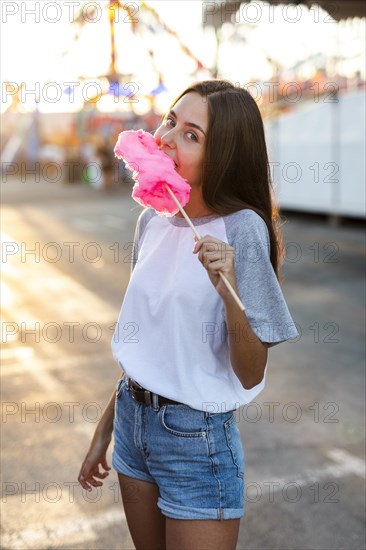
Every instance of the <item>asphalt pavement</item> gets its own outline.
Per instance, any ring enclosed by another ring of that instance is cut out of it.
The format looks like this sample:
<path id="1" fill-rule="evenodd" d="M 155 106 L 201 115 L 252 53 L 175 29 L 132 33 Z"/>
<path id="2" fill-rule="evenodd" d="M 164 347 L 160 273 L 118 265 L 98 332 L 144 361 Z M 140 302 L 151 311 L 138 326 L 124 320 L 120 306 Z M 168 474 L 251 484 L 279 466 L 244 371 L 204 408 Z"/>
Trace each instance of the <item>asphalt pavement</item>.
<path id="1" fill-rule="evenodd" d="M 36 182 L 30 178 L 27 183 L 12 179 L 2 183 L 2 368 L 1 372 L 2 414 L 2 549 L 85 549 L 92 550 L 133 549 L 123 510 L 116 472 L 112 471 L 102 488 L 89 495 L 77 483 L 78 472 L 97 421 L 121 373 L 111 354 L 110 342 L 130 273 L 131 251 L 135 222 L 142 208 L 131 199 L 130 185 L 101 191 L 82 184 Z M 334 226 L 325 217 L 286 212 L 283 233 L 286 244 L 282 289 L 301 336 L 295 341 L 283 343 L 269 350 L 269 366 L 265 390 L 252 403 L 237 412 L 245 454 L 245 515 L 241 522 L 238 550 L 277 549 L 320 550 L 362 550 L 365 546 L 365 234 L 362 224 L 347 219 Z"/>

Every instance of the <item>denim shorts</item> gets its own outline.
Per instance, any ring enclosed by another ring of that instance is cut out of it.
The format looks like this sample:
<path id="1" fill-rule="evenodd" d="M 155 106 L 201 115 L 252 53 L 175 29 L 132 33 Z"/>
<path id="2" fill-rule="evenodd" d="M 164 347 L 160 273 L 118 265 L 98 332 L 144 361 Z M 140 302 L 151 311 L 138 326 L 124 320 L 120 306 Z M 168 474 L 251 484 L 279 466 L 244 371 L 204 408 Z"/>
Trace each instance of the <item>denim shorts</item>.
<path id="1" fill-rule="evenodd" d="M 183 404 L 176 405 L 148 406 L 133 400 L 126 386 L 126 375 L 118 381 L 116 394 L 114 424 L 114 446 L 112 456 L 112 465 L 116 471 L 132 478 L 157 484 L 160 494 L 157 505 L 165 516 L 177 519 L 201 519 L 220 520 L 240 518 L 244 515 L 244 453 L 234 411 L 214 413 L 197 410 Z"/>

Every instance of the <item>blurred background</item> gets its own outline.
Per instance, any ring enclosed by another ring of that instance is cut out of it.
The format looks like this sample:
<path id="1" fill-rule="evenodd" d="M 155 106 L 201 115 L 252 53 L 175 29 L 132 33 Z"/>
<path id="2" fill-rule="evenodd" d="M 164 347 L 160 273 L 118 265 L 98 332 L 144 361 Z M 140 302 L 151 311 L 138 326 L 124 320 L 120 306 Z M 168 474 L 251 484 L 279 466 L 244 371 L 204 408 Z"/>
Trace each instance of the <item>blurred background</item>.
<path id="1" fill-rule="evenodd" d="M 6 2 L 3 7 L 2 42 L 2 172 L 10 176 L 19 168 L 20 175 L 33 167 L 48 177 L 71 183 L 82 181 L 97 188 L 108 188 L 120 185 L 124 178 L 124 167 L 114 159 L 113 146 L 121 130 L 141 127 L 152 132 L 174 97 L 192 81 L 217 77 L 230 79 L 239 86 L 246 86 L 256 99 L 265 119 L 274 173 L 282 206 L 303 210 L 363 217 L 365 198 L 363 151 L 365 147 L 365 128 L 358 123 L 364 114 L 365 69 L 363 2 L 296 2 L 291 4 L 275 2 L 189 2 L 186 9 L 180 4 L 165 1 L 128 3 L 115 0 L 98 2 L 38 4 L 34 2 Z M 22 35 L 23 48 L 14 43 L 14 37 Z"/>
<path id="2" fill-rule="evenodd" d="M 365 549 L 365 400 L 365 271 L 365 4 L 361 0 L 240 2 L 83 0 L 41 2 L 16 0 L 1 2 L 1 68 L 2 326 L 2 548 L 132 549 L 115 472 L 111 472 L 103 487 L 89 496 L 76 482 L 92 434 L 120 374 L 111 354 L 110 342 L 130 273 L 133 232 L 141 207 L 131 200 L 132 177 L 112 151 L 120 131 L 142 128 L 152 133 L 175 96 L 195 80 L 223 78 L 248 89 L 259 105 L 264 121 L 274 186 L 284 220 L 283 234 L 286 245 L 283 291 L 301 337 L 271 349 L 267 387 L 254 403 L 237 412 L 246 455 L 246 513 L 241 525 L 238 549 Z"/>

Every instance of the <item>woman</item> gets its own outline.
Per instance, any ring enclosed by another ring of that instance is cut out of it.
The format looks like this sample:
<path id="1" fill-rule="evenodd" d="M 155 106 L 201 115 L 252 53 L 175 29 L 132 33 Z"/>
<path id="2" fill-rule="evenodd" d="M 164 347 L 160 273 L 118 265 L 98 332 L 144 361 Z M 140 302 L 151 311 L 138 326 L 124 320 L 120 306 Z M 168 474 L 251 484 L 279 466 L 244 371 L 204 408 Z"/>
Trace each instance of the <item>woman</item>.
<path id="1" fill-rule="evenodd" d="M 190 86 L 177 98 L 155 133 L 156 145 L 174 160 L 177 172 L 188 181 L 192 189 L 185 210 L 203 237 L 194 243 L 191 230 L 181 214 L 168 218 L 160 217 L 150 208 L 140 214 L 136 228 L 131 278 L 124 298 L 112 343 L 113 355 L 124 372 L 99 423 L 79 475 L 79 482 L 87 490 L 101 485 L 109 470 L 105 455 L 113 433 L 115 442 L 112 463 L 118 474 L 127 522 L 137 550 L 158 549 L 234 549 L 237 543 L 240 520 L 244 513 L 244 454 L 234 413 L 237 408 L 252 401 L 264 388 L 267 366 L 268 348 L 298 335 L 279 284 L 282 249 L 278 226 L 279 216 L 273 201 L 269 167 L 262 120 L 257 105 L 248 92 L 225 81 L 206 81 Z M 246 308 L 243 313 L 223 283 L 219 271 L 226 275 Z"/>

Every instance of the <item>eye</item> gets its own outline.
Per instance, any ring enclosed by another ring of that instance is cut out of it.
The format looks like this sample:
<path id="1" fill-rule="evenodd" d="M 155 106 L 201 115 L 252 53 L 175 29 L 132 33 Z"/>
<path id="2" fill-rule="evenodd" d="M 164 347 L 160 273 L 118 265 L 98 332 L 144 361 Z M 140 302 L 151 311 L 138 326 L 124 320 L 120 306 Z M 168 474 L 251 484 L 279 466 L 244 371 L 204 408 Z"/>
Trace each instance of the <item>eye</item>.
<path id="1" fill-rule="evenodd" d="M 165 122 L 166 125 L 169 126 L 174 127 L 168 123 L 172 122 L 174 126 L 174 121 L 171 117 L 167 117 L 166 121 Z"/>
<path id="2" fill-rule="evenodd" d="M 191 135 L 192 137 L 193 138 L 189 140 L 196 141 L 197 143 L 198 139 L 197 136 L 192 132 L 190 131 L 186 133 L 188 134 L 186 135 Z"/>

